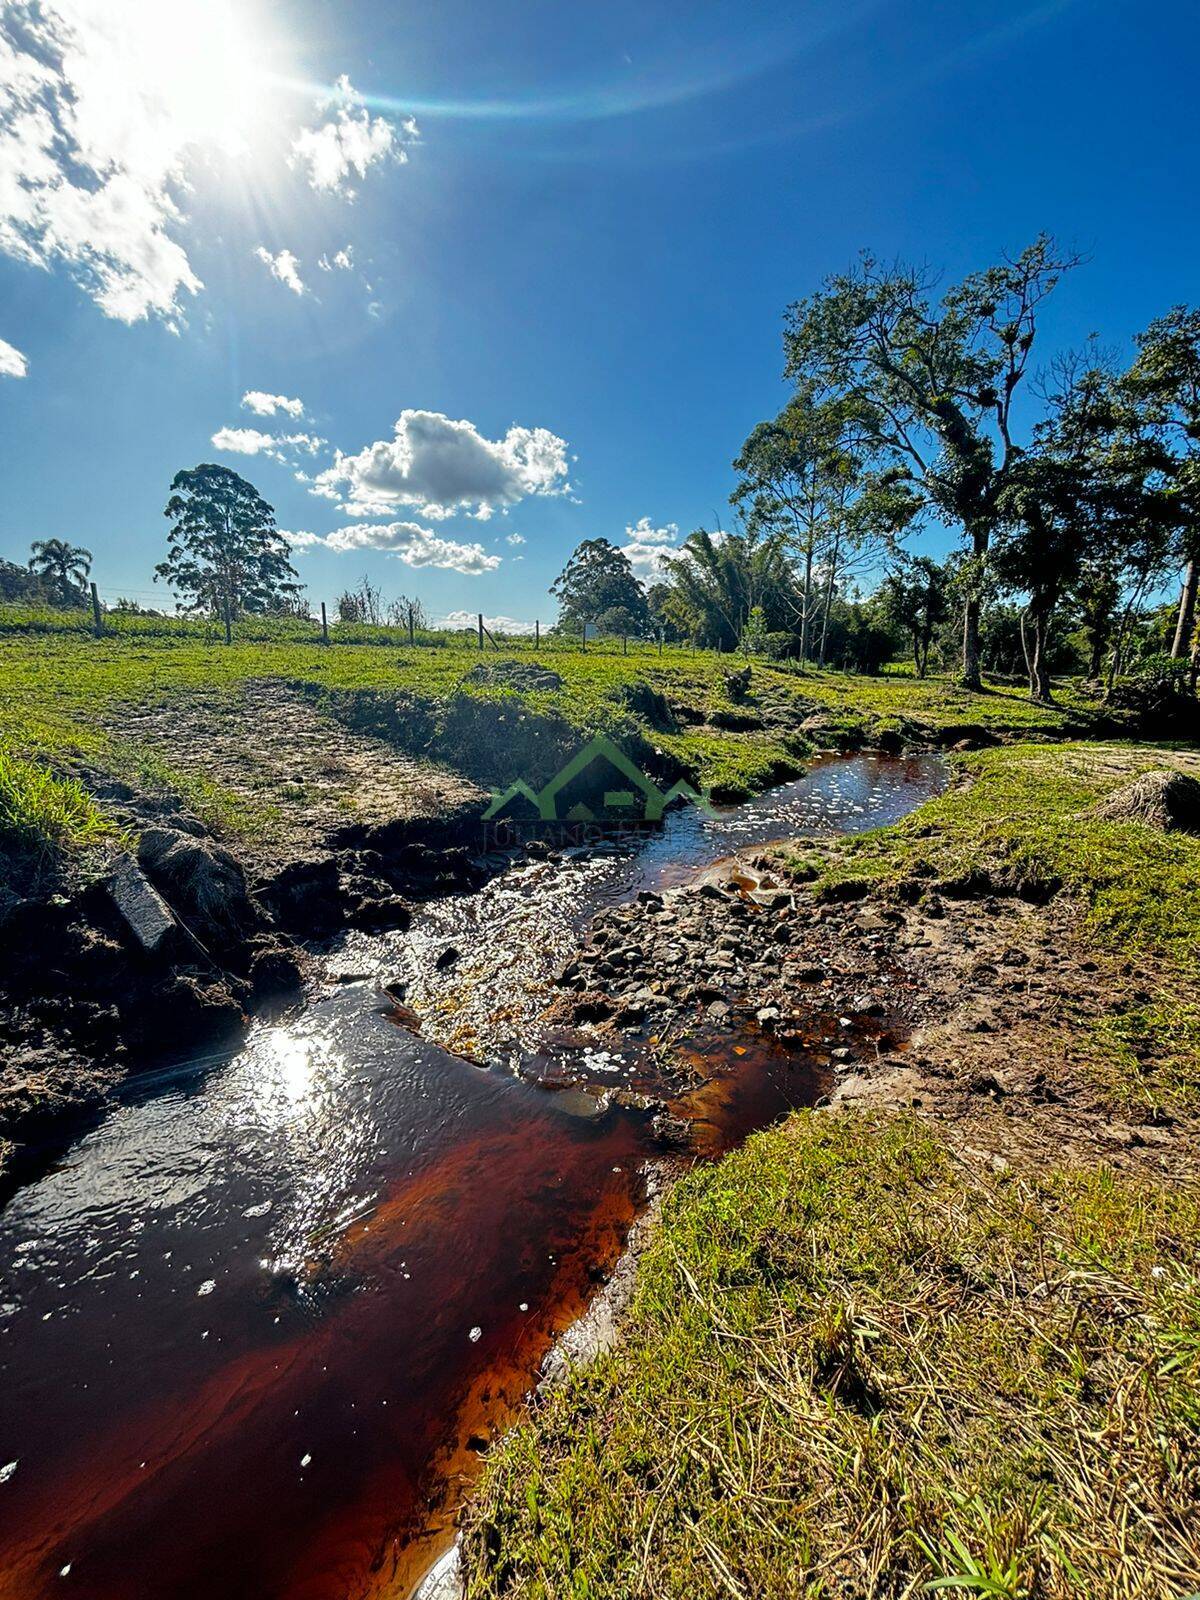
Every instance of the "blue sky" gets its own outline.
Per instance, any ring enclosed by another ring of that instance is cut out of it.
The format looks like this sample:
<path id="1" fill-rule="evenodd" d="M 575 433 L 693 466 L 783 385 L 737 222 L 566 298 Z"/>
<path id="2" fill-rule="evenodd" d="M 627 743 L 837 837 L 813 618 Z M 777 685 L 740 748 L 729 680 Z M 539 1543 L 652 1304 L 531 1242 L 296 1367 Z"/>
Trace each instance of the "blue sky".
<path id="1" fill-rule="evenodd" d="M 1180 3 L 854 3 L 466 3 L 150 0 L 0 0 L 0 195 L 0 555 L 24 561 L 31 538 L 62 536 L 91 547 L 102 593 L 150 594 L 172 473 L 206 459 L 236 467 L 275 505 L 281 527 L 312 536 L 295 558 L 314 602 L 369 574 L 387 593 L 417 595 L 436 617 L 462 610 L 525 620 L 554 613 L 545 590 L 578 540 L 601 535 L 635 547 L 642 572 L 670 534 L 728 515 L 729 461 L 751 426 L 782 404 L 780 329 L 784 308 L 866 247 L 968 272 L 1048 228 L 1091 258 L 1057 293 L 1045 318 L 1046 350 L 1097 333 L 1119 349 L 1158 311 L 1197 296 L 1196 8 Z"/>

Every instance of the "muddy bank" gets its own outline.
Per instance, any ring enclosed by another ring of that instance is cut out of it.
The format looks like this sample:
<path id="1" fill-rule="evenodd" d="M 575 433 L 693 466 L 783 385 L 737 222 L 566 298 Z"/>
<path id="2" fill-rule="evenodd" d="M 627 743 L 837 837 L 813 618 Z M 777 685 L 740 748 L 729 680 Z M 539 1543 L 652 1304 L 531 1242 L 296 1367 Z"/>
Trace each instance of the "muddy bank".
<path id="1" fill-rule="evenodd" d="M 352 928 L 375 930 L 407 928 L 416 905 L 433 896 L 476 886 L 503 863 L 479 859 L 481 797 L 466 785 L 452 810 L 372 822 L 344 822 L 300 855 L 264 857 L 220 842 L 182 801 L 126 788 L 105 795 L 127 838 L 127 848 L 77 870 L 42 862 L 9 862 L 0 913 L 0 1048 L 0 1154 L 12 1174 L 35 1157 L 20 1147 L 67 1137 L 106 1106 L 113 1089 L 130 1070 L 146 1070 L 232 1048 L 253 1017 L 279 1015 L 300 1004 L 312 966 L 310 946 Z"/>

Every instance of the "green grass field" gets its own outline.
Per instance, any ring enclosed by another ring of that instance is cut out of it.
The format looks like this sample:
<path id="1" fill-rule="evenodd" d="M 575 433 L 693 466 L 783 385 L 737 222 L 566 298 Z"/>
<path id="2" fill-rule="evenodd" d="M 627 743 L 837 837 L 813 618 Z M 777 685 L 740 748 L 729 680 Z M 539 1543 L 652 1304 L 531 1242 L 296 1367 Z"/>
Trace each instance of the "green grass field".
<path id="1" fill-rule="evenodd" d="M 439 635 L 410 647 L 402 629 L 334 628 L 331 645 L 324 646 L 314 625 L 294 619 L 239 622 L 231 648 L 213 623 L 110 614 L 104 638 L 91 638 L 85 617 L 10 608 L 0 612 L 0 740 L 12 756 L 63 767 L 78 759 L 128 770 L 142 759 L 164 772 L 177 767 L 181 783 L 194 781 L 187 749 L 114 750 L 111 730 L 122 709 L 236 690 L 250 680 L 274 680 L 338 699 L 342 710 L 357 696 L 390 697 L 441 710 L 458 699 L 512 703 L 519 716 L 558 722 L 586 737 L 595 731 L 646 742 L 725 799 L 742 797 L 798 770 L 812 742 L 794 730 L 797 715 L 819 712 L 827 723 L 815 740 L 871 741 L 882 730 L 907 731 L 913 738 L 950 724 L 979 724 L 1002 733 L 1022 731 L 1053 736 L 1090 709 L 1068 691 L 1061 710 L 1034 706 L 1016 689 L 1005 687 L 972 696 L 945 680 L 919 681 L 902 673 L 868 679 L 753 663 L 752 710 L 792 711 L 792 725 L 731 732 L 706 721 L 713 713 L 733 710 L 722 677 L 742 659 L 678 648 L 631 645 L 627 655 L 611 640 L 581 650 L 547 639 L 539 652 L 528 639 L 502 641 L 503 650 L 481 652 L 463 635 Z M 561 688 L 525 693 L 464 681 L 473 668 L 508 659 L 535 662 L 562 676 Z M 677 732 L 654 726 L 626 703 L 626 690 L 643 682 L 692 710 Z"/>

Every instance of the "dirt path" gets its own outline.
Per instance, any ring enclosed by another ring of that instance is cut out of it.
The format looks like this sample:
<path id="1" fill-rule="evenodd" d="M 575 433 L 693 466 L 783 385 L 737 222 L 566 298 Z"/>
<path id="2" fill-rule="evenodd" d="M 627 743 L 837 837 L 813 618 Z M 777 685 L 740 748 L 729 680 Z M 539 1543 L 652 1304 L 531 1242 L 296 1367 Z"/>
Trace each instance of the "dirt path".
<path id="1" fill-rule="evenodd" d="M 239 853 L 250 868 L 263 872 L 282 863 L 310 856 L 348 827 L 379 828 L 390 824 L 450 818 L 481 801 L 482 793 L 471 781 L 325 716 L 302 691 L 275 680 L 252 680 L 231 692 L 189 693 L 138 706 L 119 706 L 105 712 L 104 728 L 112 737 L 181 773 L 192 789 L 192 798 L 203 807 L 206 793 L 240 825 Z"/>

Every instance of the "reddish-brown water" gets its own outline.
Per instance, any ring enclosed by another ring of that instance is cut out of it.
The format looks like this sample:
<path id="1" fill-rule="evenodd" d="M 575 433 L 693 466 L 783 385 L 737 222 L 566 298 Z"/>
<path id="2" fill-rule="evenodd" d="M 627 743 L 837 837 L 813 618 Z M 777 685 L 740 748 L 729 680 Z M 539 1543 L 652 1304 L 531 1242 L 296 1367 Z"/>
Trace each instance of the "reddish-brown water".
<path id="1" fill-rule="evenodd" d="M 571 1102 L 504 1073 L 483 1071 L 392 1024 L 368 983 L 332 991 L 290 1026 L 261 1029 L 237 1057 L 146 1082 L 40 1181 L 18 1192 L 0 1219 L 0 1597 L 82 1594 L 97 1600 L 272 1600 L 404 1595 L 442 1541 L 456 1485 L 489 1433 L 512 1417 L 553 1337 L 581 1312 L 598 1277 L 615 1260 L 641 1200 L 641 1171 L 655 1148 L 643 1118 L 615 1107 L 596 1119 L 572 1115 Z M 937 764 L 860 761 L 824 764 L 811 778 L 702 827 L 687 818 L 631 856 L 583 870 L 564 896 L 559 868 L 521 897 L 545 905 L 544 923 L 577 927 L 589 908 L 703 867 L 736 845 L 803 829 L 891 820 L 941 785 Z M 712 1154 L 816 1093 L 821 1080 L 767 1040 L 713 1066 L 714 1086 L 693 1106 Z M 532 959 L 513 916 L 513 970 Z M 429 920 L 439 931 L 467 912 L 439 906 Z M 506 938 L 502 898 L 487 938 Z"/>

